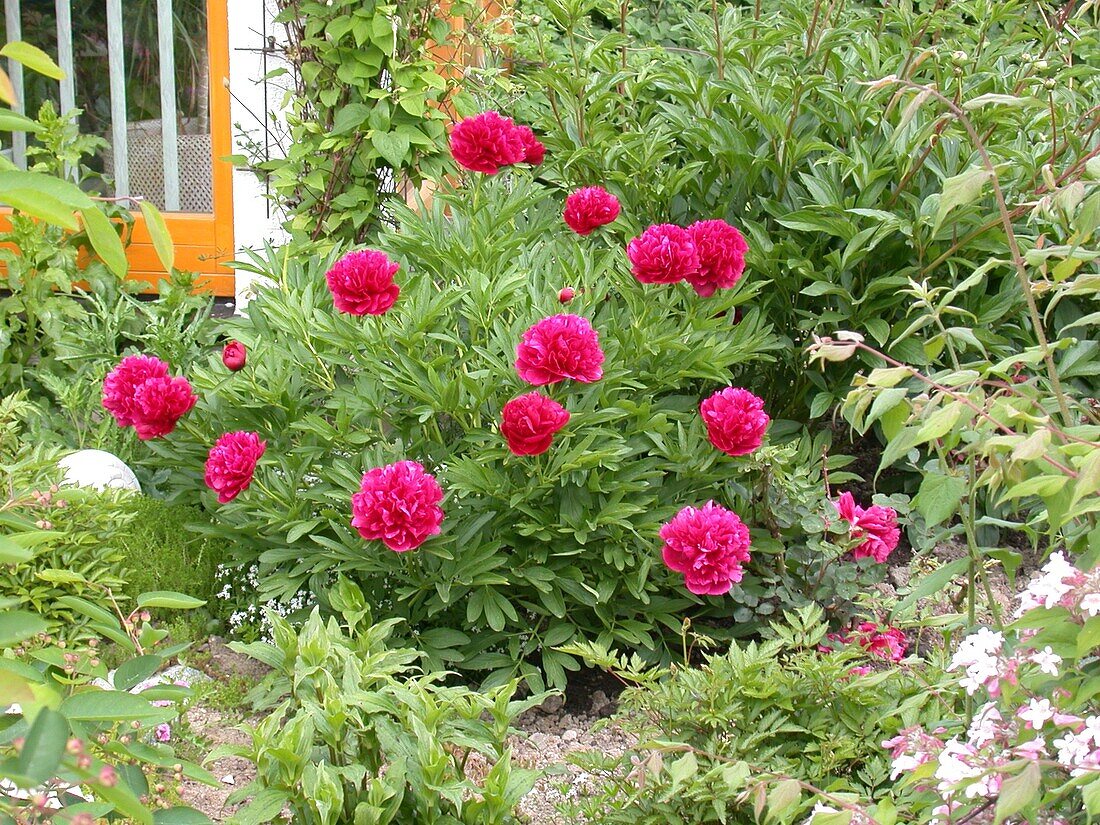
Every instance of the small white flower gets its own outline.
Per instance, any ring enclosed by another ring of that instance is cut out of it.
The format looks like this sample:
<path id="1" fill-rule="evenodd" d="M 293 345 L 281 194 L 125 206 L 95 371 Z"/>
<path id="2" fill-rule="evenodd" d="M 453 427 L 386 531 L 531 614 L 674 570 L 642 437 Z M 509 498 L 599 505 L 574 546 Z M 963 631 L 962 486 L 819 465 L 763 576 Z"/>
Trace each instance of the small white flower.
<path id="1" fill-rule="evenodd" d="M 1054 653 L 1050 646 L 1046 646 L 1043 651 L 1037 652 L 1031 655 L 1029 659 L 1032 663 L 1036 664 L 1042 672 L 1052 676 L 1058 676 L 1059 671 L 1058 666 L 1062 661 L 1061 657 Z"/>
<path id="2" fill-rule="evenodd" d="M 1100 593 L 1088 593 L 1082 599 L 1080 603 L 1080 609 L 1086 613 L 1091 617 L 1094 617 L 1100 613 Z"/>
<path id="3" fill-rule="evenodd" d="M 1054 710 L 1048 699 L 1031 699 L 1027 705 L 1022 707 L 1017 713 L 1018 717 L 1029 724 L 1034 730 L 1041 730 L 1044 724 L 1054 716 Z"/>

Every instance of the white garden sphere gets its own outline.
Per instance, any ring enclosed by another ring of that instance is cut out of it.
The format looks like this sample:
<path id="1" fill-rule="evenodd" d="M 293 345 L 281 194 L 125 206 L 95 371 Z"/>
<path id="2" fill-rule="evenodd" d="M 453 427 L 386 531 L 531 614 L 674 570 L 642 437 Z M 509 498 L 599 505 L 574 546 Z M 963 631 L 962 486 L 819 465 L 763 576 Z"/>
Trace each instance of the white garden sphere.
<path id="1" fill-rule="evenodd" d="M 91 449 L 85 449 L 70 454 L 59 460 L 59 465 L 65 472 L 64 483 L 69 486 L 90 487 L 101 491 L 107 488 L 124 489 L 141 492 L 140 485 L 134 473 L 120 458 L 106 451 Z"/>

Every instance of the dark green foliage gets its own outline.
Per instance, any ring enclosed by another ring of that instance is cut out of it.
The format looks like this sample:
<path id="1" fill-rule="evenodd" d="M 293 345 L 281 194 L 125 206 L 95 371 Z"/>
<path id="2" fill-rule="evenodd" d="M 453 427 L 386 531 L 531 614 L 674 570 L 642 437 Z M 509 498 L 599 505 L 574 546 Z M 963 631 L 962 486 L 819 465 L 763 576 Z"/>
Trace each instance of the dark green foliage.
<path id="1" fill-rule="evenodd" d="M 907 364 L 943 364 L 959 352 L 1002 359 L 1032 337 L 1002 227 L 991 207 L 990 188 L 943 216 L 950 179 L 981 169 L 981 157 L 966 131 L 942 104 L 916 90 L 872 84 L 893 75 L 934 87 L 968 111 L 994 162 L 1025 254 L 1039 246 L 1043 234 L 1023 223 L 1032 202 L 1051 191 L 1055 177 L 1067 185 L 1084 173 L 1084 161 L 1100 144 L 1100 125 L 1092 108 L 1100 97 L 1096 9 L 980 0 L 949 4 L 876 4 L 770 0 L 755 4 L 675 2 L 621 4 L 594 0 L 526 0 L 516 22 L 514 72 L 489 90 L 501 108 L 545 132 L 549 158 L 539 175 L 569 188 L 600 183 L 616 193 L 634 224 L 722 217 L 743 228 L 751 244 L 746 279 L 765 282 L 760 309 L 789 345 L 773 365 L 762 365 L 759 385 L 784 406 L 776 412 L 803 419 L 822 415 L 843 396 L 853 371 L 872 362 L 862 356 L 824 376 L 805 368 L 799 348 L 812 334 L 854 329 Z M 927 342 L 912 336 L 924 324 L 912 316 L 925 282 L 934 287 L 961 287 L 942 326 L 926 328 Z M 1053 328 L 1080 315 L 1080 298 L 1069 298 L 1046 318 Z M 621 32 L 619 9 L 630 10 Z"/>

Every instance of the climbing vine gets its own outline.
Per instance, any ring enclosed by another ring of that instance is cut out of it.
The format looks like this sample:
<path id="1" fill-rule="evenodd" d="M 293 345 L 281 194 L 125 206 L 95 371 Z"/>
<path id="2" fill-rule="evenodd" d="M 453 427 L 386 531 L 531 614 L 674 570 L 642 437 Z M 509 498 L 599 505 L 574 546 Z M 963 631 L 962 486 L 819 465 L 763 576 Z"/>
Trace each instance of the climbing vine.
<path id="1" fill-rule="evenodd" d="M 268 74 L 269 79 L 283 74 L 293 80 L 284 101 L 286 121 L 282 155 L 252 164 L 266 179 L 272 198 L 287 210 L 286 227 L 296 242 L 354 243 L 364 241 L 385 217 L 387 201 L 419 186 L 424 180 L 439 176 L 446 163 L 446 123 L 451 120 L 462 60 L 476 31 L 461 17 L 466 5 L 435 0 L 408 0 L 399 4 L 355 0 L 281 0 L 276 21 L 284 27 L 286 66 Z"/>

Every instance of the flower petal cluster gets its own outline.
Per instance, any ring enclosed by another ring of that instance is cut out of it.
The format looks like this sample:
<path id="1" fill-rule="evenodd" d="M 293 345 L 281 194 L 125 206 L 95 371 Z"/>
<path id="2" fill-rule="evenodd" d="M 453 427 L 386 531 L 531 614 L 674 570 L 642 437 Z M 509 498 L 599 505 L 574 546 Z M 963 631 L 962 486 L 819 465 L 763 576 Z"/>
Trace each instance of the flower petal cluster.
<path id="1" fill-rule="evenodd" d="M 750 535 L 748 529 L 735 513 L 711 501 L 700 508 L 686 507 L 660 529 L 659 535 L 664 542 L 662 556 L 665 564 L 671 569 L 684 575 L 687 590 L 699 595 L 723 595 L 743 577 L 743 564 L 750 560 Z"/>
<path id="2" fill-rule="evenodd" d="M 222 354 L 222 360 L 227 369 L 234 371 L 239 371 L 245 366 L 247 358 L 247 350 L 245 345 L 235 340 L 231 340 L 225 344 Z"/>
<path id="3" fill-rule="evenodd" d="M 763 400 L 744 388 L 729 387 L 712 394 L 700 404 L 700 413 L 706 428 L 708 438 L 714 447 L 732 456 L 746 455 L 759 448 L 771 419 L 764 410 Z"/>
<path id="4" fill-rule="evenodd" d="M 696 274 L 686 276 L 687 281 L 701 297 L 709 297 L 718 289 L 733 288 L 742 277 L 745 267 L 745 257 L 749 247 L 744 237 L 739 230 L 721 219 L 699 221 L 687 228 L 697 249 L 700 265 Z"/>
<path id="5" fill-rule="evenodd" d="M 250 486 L 258 461 L 265 452 L 266 444 L 257 433 L 245 431 L 227 432 L 219 437 L 209 452 L 205 466 L 204 479 L 206 485 L 217 493 L 218 501 L 223 504 L 230 502 Z"/>
<path id="6" fill-rule="evenodd" d="M 443 517 L 443 511 L 440 505 L 444 494 L 435 478 L 417 462 L 405 460 L 370 470 L 363 475 L 360 491 L 352 496 L 352 524 L 364 539 L 382 541 L 388 548 L 397 552 L 403 552 L 417 548 L 429 538 L 439 533 Z"/>
<path id="7" fill-rule="evenodd" d="M 452 130 L 449 140 L 452 156 L 459 165 L 471 171 L 492 175 L 504 167 L 524 162 L 536 165 L 543 163 L 545 148 L 529 127 L 516 125 L 511 118 L 505 117 L 494 111 L 486 111 L 460 121 Z"/>
<path id="8" fill-rule="evenodd" d="M 849 533 L 854 540 L 863 540 L 850 553 L 855 558 L 872 558 L 879 563 L 883 563 L 897 546 L 900 538 L 900 531 L 897 525 L 897 513 L 891 508 L 878 505 L 874 505 L 866 509 L 856 504 L 851 492 L 844 492 L 834 504 L 841 519 L 849 523 Z"/>
<path id="9" fill-rule="evenodd" d="M 589 384 L 600 380 L 603 374 L 602 367 L 605 357 L 600 347 L 598 334 L 586 318 L 571 314 L 558 314 L 540 320 L 525 331 L 517 348 L 515 366 L 521 379 L 535 386 L 553 384 L 567 379 Z"/>
<path id="10" fill-rule="evenodd" d="M 572 193 L 566 199 L 563 214 L 564 222 L 577 234 L 586 236 L 599 227 L 613 222 L 620 214 L 620 203 L 614 195 L 597 186 L 580 188 Z"/>
<path id="11" fill-rule="evenodd" d="M 537 391 L 533 391 L 510 400 L 503 406 L 500 430 L 507 442 L 510 451 L 517 455 L 540 455 L 548 450 L 555 434 L 567 424 L 570 418 L 569 412 L 559 403 Z"/>
<path id="12" fill-rule="evenodd" d="M 102 405 L 113 416 L 120 427 L 132 426 L 141 440 L 148 440 L 166 435 L 174 429 L 180 418 L 193 408 L 197 400 L 187 379 L 183 377 L 170 377 L 168 364 L 153 356 L 135 355 L 124 358 L 106 377 L 103 388 Z"/>
<path id="13" fill-rule="evenodd" d="M 627 247 L 627 255 L 631 263 L 634 276 L 640 283 L 672 284 L 697 276 L 700 270 L 700 261 L 695 242 L 688 231 L 674 224 L 659 224 L 649 226 L 642 235 L 631 240 Z"/>
<path id="14" fill-rule="evenodd" d="M 376 250 L 367 249 L 348 253 L 337 261 L 326 273 L 326 281 L 338 311 L 357 316 L 385 314 L 394 304 L 401 290 L 394 280 L 394 276 L 401 266 L 384 253 Z"/>

